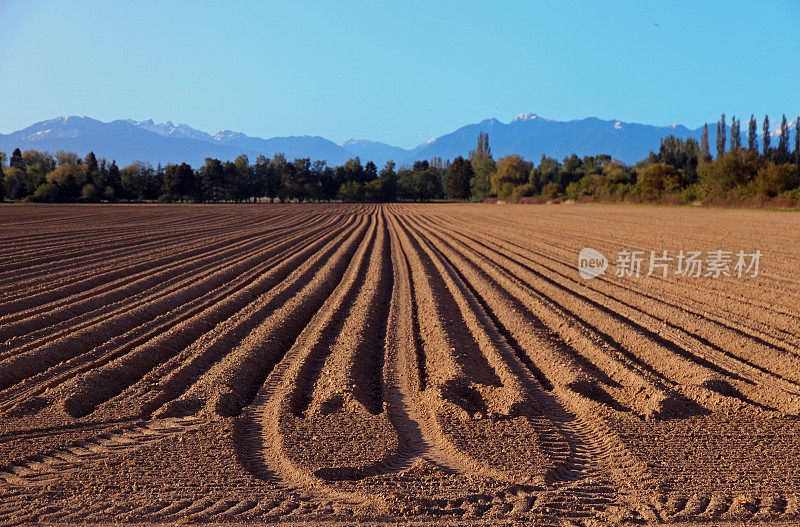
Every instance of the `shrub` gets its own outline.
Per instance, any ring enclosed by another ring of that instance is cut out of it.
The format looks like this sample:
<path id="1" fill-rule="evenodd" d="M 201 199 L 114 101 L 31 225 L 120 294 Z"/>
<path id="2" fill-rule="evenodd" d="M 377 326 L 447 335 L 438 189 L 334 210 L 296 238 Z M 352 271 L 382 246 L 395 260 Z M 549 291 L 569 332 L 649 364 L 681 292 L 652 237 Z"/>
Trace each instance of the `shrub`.
<path id="1" fill-rule="evenodd" d="M 670 192 L 676 190 L 680 187 L 681 179 L 680 174 L 674 166 L 663 163 L 650 163 L 643 171 L 640 175 L 638 182 L 640 189 L 642 198 L 646 200 L 656 200 L 660 198 L 664 192 Z"/>
<path id="2" fill-rule="evenodd" d="M 367 182 L 364 186 L 364 200 L 374 202 L 381 201 L 383 194 L 382 181 L 378 179 Z"/>
<path id="3" fill-rule="evenodd" d="M 511 198 L 513 195 L 515 188 L 514 184 L 510 182 L 504 182 L 499 188 L 497 192 L 499 199 L 505 200 Z"/>
<path id="4" fill-rule="evenodd" d="M 5 170 L 5 173 L 3 178 L 4 192 L 5 196 L 9 199 L 16 200 L 24 199 L 29 193 L 31 189 L 29 187 L 25 172 L 15 167 L 12 167 Z"/>
<path id="5" fill-rule="evenodd" d="M 358 183 L 354 181 L 348 181 L 341 186 L 338 192 L 338 198 L 343 201 L 359 201 L 363 200 L 364 191 L 362 186 Z"/>
<path id="6" fill-rule="evenodd" d="M 52 183 L 44 183 L 36 189 L 31 199 L 36 202 L 56 202 L 61 201 L 61 197 L 60 188 L 56 185 Z"/>
<path id="7" fill-rule="evenodd" d="M 100 193 L 95 185 L 90 183 L 87 183 L 82 187 L 81 192 L 81 199 L 88 202 L 99 201 Z"/>
<path id="8" fill-rule="evenodd" d="M 687 187 L 682 190 L 680 197 L 681 202 L 684 204 L 690 204 L 695 202 L 700 199 L 700 194 L 698 186 L 695 184 Z"/>
<path id="9" fill-rule="evenodd" d="M 743 149 L 739 149 L 726 154 L 709 163 L 704 164 L 699 167 L 700 183 L 703 188 L 703 194 L 711 200 L 728 199 L 728 193 L 736 187 L 748 185 L 758 173 L 759 161 L 757 153 Z"/>
<path id="10" fill-rule="evenodd" d="M 562 192 L 562 188 L 560 184 L 555 182 L 549 182 L 543 186 L 541 194 L 544 197 L 549 200 L 554 199 L 559 196 Z"/>
<path id="11" fill-rule="evenodd" d="M 760 168 L 753 182 L 753 189 L 757 195 L 771 198 L 779 194 L 796 186 L 798 181 L 798 169 L 796 165 L 790 164 L 785 164 L 779 165 L 769 161 L 766 166 Z"/>
<path id="12" fill-rule="evenodd" d="M 530 183 L 525 184 L 516 186 L 513 193 L 513 199 L 518 200 L 524 198 L 533 196 L 537 193 L 534 185 Z"/>
<path id="13" fill-rule="evenodd" d="M 508 192 L 506 197 L 510 197 L 514 186 L 526 183 L 531 169 L 530 164 L 525 161 L 518 155 L 509 155 L 499 160 L 497 164 L 496 170 L 491 177 L 491 192 L 504 199 L 501 194 L 509 183 L 512 187 L 512 191 Z"/>

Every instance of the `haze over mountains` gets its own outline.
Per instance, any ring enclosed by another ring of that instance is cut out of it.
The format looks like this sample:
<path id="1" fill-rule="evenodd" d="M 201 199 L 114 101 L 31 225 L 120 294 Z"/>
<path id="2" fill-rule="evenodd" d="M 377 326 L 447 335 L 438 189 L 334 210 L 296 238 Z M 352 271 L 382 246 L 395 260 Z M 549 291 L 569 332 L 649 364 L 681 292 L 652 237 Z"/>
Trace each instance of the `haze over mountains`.
<path id="1" fill-rule="evenodd" d="M 263 139 L 224 129 L 212 135 L 184 124 L 156 123 L 152 121 L 119 120 L 103 122 L 88 117 L 66 116 L 40 122 L 10 134 L 0 134 L 0 150 L 10 153 L 14 148 L 52 151 L 65 150 L 84 155 L 90 151 L 124 166 L 135 161 L 146 161 L 154 165 L 186 161 L 195 166 L 201 165 L 207 156 L 224 160 L 247 154 L 253 162 L 257 156 L 284 153 L 288 159 L 307 156 L 314 160 L 325 160 L 331 165 L 338 165 L 358 155 L 364 163 L 370 159 L 380 167 L 390 159 L 401 165 L 410 164 L 417 160 L 437 157 L 452 159 L 459 155 L 466 156 L 475 146 L 479 131 L 487 132 L 495 159 L 510 154 L 517 154 L 538 163 L 542 153 L 559 159 L 574 153 L 580 156 L 604 153 L 627 163 L 634 163 L 646 157 L 651 150 L 657 150 L 661 139 L 670 135 L 700 139 L 702 128 L 692 130 L 680 125 L 663 127 L 594 118 L 566 121 L 546 119 L 534 114 L 522 114 L 507 124 L 493 118 L 465 126 L 411 149 L 406 149 L 366 139 L 350 139 L 340 144 L 318 136 L 291 136 Z M 715 143 L 716 125 L 709 127 L 710 145 Z"/>

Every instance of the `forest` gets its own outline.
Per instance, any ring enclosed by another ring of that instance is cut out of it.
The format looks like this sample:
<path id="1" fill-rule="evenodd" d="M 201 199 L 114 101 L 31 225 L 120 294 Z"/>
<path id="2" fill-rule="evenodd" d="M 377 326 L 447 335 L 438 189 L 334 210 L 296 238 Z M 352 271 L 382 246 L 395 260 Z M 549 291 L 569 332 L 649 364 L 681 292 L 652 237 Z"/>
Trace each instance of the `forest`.
<path id="1" fill-rule="evenodd" d="M 647 202 L 678 204 L 714 204 L 796 206 L 800 205 L 800 116 L 791 126 L 784 115 L 774 134 L 767 115 L 759 127 L 754 115 L 749 119 L 746 139 L 739 120 L 733 117 L 729 126 L 723 113 L 717 124 L 716 145 L 712 156 L 707 124 L 700 141 L 672 136 L 662 139 L 657 151 L 632 166 L 604 154 L 581 157 L 574 154 L 560 161 L 543 154 L 538 164 L 514 154 L 494 159 L 487 134 L 480 133 L 475 149 L 452 160 L 430 159 L 399 167 L 392 160 L 380 169 L 371 161 L 363 162 L 357 157 L 335 167 L 308 158 L 286 159 L 284 155 L 260 156 L 253 162 L 245 155 L 226 161 L 209 158 L 197 169 L 185 163 L 153 167 L 140 161 L 121 168 L 91 152 L 83 158 L 72 152 L 13 151 L 10 156 L 0 151 L 0 200 L 26 202 L 294 202 L 317 201 L 375 202 L 449 200 L 454 201 L 511 201 L 529 203 L 572 201 Z"/>

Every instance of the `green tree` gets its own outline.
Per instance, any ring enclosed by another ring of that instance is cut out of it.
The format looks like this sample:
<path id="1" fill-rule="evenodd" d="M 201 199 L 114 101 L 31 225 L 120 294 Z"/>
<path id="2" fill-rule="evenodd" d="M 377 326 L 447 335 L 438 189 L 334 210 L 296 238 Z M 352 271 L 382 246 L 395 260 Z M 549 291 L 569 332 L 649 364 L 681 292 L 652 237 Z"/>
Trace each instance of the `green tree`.
<path id="1" fill-rule="evenodd" d="M 383 182 L 379 179 L 374 179 L 370 181 L 363 185 L 364 195 L 364 200 L 368 202 L 378 202 L 382 201 L 382 184 Z"/>
<path id="2" fill-rule="evenodd" d="M 724 198 L 729 191 L 741 186 L 748 185 L 756 175 L 760 164 L 757 154 L 746 150 L 740 149 L 699 167 L 700 184 L 710 198 Z"/>
<path id="3" fill-rule="evenodd" d="M 752 113 L 749 123 L 748 142 L 748 150 L 754 152 L 758 152 L 757 135 L 757 121 Z"/>
<path id="4" fill-rule="evenodd" d="M 346 181 L 339 189 L 337 196 L 340 200 L 347 202 L 354 202 L 363 201 L 364 197 L 364 189 L 362 185 L 356 181 L 352 180 L 350 181 Z"/>
<path id="5" fill-rule="evenodd" d="M 323 170 L 320 179 L 320 187 L 321 185 L 323 199 L 330 201 L 335 198 L 338 190 L 338 186 L 334 169 L 327 166 Z"/>
<path id="6" fill-rule="evenodd" d="M 441 179 L 436 168 L 430 167 L 424 171 L 415 172 L 415 189 L 416 199 L 423 201 L 427 201 L 438 198 L 442 193 Z"/>
<path id="7" fill-rule="evenodd" d="M 795 123 L 795 137 L 794 156 L 795 164 L 800 168 L 800 117 L 797 117 Z"/>
<path id="8" fill-rule="evenodd" d="M 121 178 L 120 171 L 114 159 L 108 167 L 107 179 L 105 183 L 105 186 L 112 189 L 115 196 L 120 196 L 122 188 Z"/>
<path id="9" fill-rule="evenodd" d="M 59 187 L 55 184 L 51 183 L 45 183 L 36 188 L 36 189 L 32 196 L 32 200 L 38 202 L 44 202 L 53 203 L 63 201 L 65 200 L 61 195 Z"/>
<path id="10" fill-rule="evenodd" d="M 166 166 L 164 170 L 164 175 L 162 191 L 162 198 L 172 201 L 173 200 L 180 200 L 178 168 L 178 165 L 169 163 Z"/>
<path id="11" fill-rule="evenodd" d="M 22 158 L 22 154 L 19 148 L 15 148 L 12 153 L 11 157 L 9 161 L 9 168 L 16 168 L 24 171 L 25 167 Z"/>
<path id="12" fill-rule="evenodd" d="M 307 200 L 308 196 L 306 192 L 306 186 L 309 182 L 311 178 L 311 163 L 310 158 L 296 158 L 292 164 L 293 168 L 290 172 L 292 176 L 288 186 L 290 187 L 292 196 L 301 201 Z"/>
<path id="13" fill-rule="evenodd" d="M 768 115 L 765 115 L 762 131 L 763 133 L 762 139 L 763 145 L 763 155 L 768 158 L 771 157 L 771 145 L 770 124 L 769 120 Z"/>
<path id="14" fill-rule="evenodd" d="M 21 200 L 28 196 L 31 190 L 28 185 L 27 178 L 25 172 L 16 166 L 10 166 L 5 171 L 3 178 L 4 194 L 7 199 L 16 200 Z"/>
<path id="15" fill-rule="evenodd" d="M 27 180 L 27 186 L 29 193 L 33 193 L 37 187 L 45 182 L 47 174 L 51 172 L 57 167 L 54 158 L 47 152 L 41 152 L 30 149 L 21 153 L 22 163 L 18 165 L 23 167 Z"/>
<path id="16" fill-rule="evenodd" d="M 364 167 L 364 171 L 363 176 L 364 181 L 367 182 L 375 180 L 378 178 L 378 174 L 376 165 L 372 161 L 368 161 Z"/>
<path id="17" fill-rule="evenodd" d="M 740 127 L 740 121 L 738 121 L 734 115 L 732 118 L 731 130 L 730 143 L 730 150 L 732 151 L 741 148 Z"/>
<path id="18" fill-rule="evenodd" d="M 768 198 L 774 197 L 780 193 L 795 187 L 798 183 L 798 166 L 794 164 L 778 164 L 771 161 L 759 168 L 753 183 L 754 188 L 757 195 Z"/>
<path id="19" fill-rule="evenodd" d="M 398 187 L 397 174 L 395 171 L 395 163 L 389 159 L 379 174 L 379 178 L 381 182 L 381 201 L 390 202 L 397 199 Z"/>
<path id="20" fill-rule="evenodd" d="M 470 182 L 470 187 L 471 199 L 474 201 L 481 201 L 489 195 L 491 188 L 491 176 L 495 169 L 495 161 L 490 157 L 485 158 L 478 158 L 474 160 L 469 160 L 473 169 L 474 175 Z"/>
<path id="21" fill-rule="evenodd" d="M 474 176 L 471 164 L 468 160 L 465 160 L 462 156 L 458 156 L 453 161 L 449 168 L 445 190 L 445 194 L 448 199 L 453 199 L 464 200 L 469 198 L 470 194 L 470 182 Z"/>
<path id="22" fill-rule="evenodd" d="M 191 194 L 194 187 L 194 173 L 190 165 L 186 163 L 181 163 L 181 165 L 169 164 L 164 168 L 164 177 L 162 189 L 165 197 L 170 200 L 178 200 L 182 201 Z"/>
<path id="23" fill-rule="evenodd" d="M 296 168 L 295 164 L 288 161 L 281 166 L 280 179 L 281 183 L 279 193 L 279 195 L 281 202 L 287 202 L 298 197 L 298 187 L 295 174 Z"/>
<path id="24" fill-rule="evenodd" d="M 780 164 L 789 162 L 790 158 L 790 145 L 790 129 L 785 114 L 783 114 L 779 130 L 779 141 L 775 156 L 778 163 Z"/>
<path id="25" fill-rule="evenodd" d="M 554 181 L 550 181 L 545 184 L 541 189 L 541 195 L 548 200 L 552 200 L 556 198 L 561 194 L 563 190 L 560 184 Z"/>
<path id="26" fill-rule="evenodd" d="M 77 165 L 81 164 L 81 161 L 77 154 L 73 152 L 61 151 L 56 151 L 55 157 L 59 165 L 68 164 L 73 165 Z"/>
<path id="27" fill-rule="evenodd" d="M 85 171 L 81 165 L 62 164 L 46 176 L 47 183 L 54 184 L 58 186 L 61 199 L 66 201 L 77 199 L 80 195 L 83 186 L 87 183 Z"/>
<path id="28" fill-rule="evenodd" d="M 87 183 L 82 186 L 81 192 L 81 200 L 88 202 L 94 202 L 99 201 L 102 195 L 101 193 L 95 185 L 91 183 Z"/>
<path id="29" fill-rule="evenodd" d="M 326 180 L 327 161 L 316 160 L 310 164 L 308 179 L 304 186 L 307 199 L 319 201 L 327 198 L 329 192 Z"/>
<path id="30" fill-rule="evenodd" d="M 542 154 L 538 167 L 530 171 L 529 180 L 534 187 L 534 194 L 542 192 L 545 185 L 552 182 L 559 184 L 560 178 L 561 164 L 555 159 Z"/>
<path id="31" fill-rule="evenodd" d="M 287 189 L 284 186 L 284 180 L 288 178 L 287 172 L 293 170 L 292 166 L 286 159 L 283 153 L 274 154 L 270 164 L 271 170 L 274 175 L 276 197 L 282 201 L 286 201 L 289 197 Z"/>
<path id="32" fill-rule="evenodd" d="M 183 162 L 178 168 L 178 185 L 177 189 L 182 200 L 191 195 L 195 185 L 195 173 L 191 166 L 187 163 Z"/>
<path id="33" fill-rule="evenodd" d="M 489 144 L 489 140 L 488 133 L 484 132 L 479 132 L 477 148 L 469 153 L 470 162 L 477 158 L 485 158 L 492 157 L 491 150 Z"/>
<path id="34" fill-rule="evenodd" d="M 233 200 L 238 203 L 240 198 L 239 199 L 237 184 L 237 176 L 236 167 L 234 163 L 228 160 L 222 162 L 223 178 L 223 193 L 221 199 L 226 200 Z"/>
<path id="35" fill-rule="evenodd" d="M 87 181 L 95 186 L 102 185 L 102 180 L 97 159 L 93 151 L 91 151 L 85 156 L 84 164 L 86 173 Z"/>
<path id="36" fill-rule="evenodd" d="M 156 177 L 154 169 L 148 163 L 136 162 L 124 167 L 120 171 L 121 185 L 121 195 L 130 200 L 141 200 L 156 199 L 161 192 L 162 184 Z"/>
<path id="37" fill-rule="evenodd" d="M 234 170 L 232 190 L 232 196 L 237 203 L 241 201 L 246 200 L 255 195 L 254 180 L 253 170 L 249 163 L 249 159 L 247 155 L 241 153 L 234 161 Z"/>
<path id="38" fill-rule="evenodd" d="M 260 156 L 257 160 L 255 169 L 258 178 L 263 180 L 264 194 L 272 201 L 279 196 L 281 178 L 280 180 L 281 168 L 287 162 L 282 154 L 275 154 L 272 160 L 264 156 Z"/>
<path id="39" fill-rule="evenodd" d="M 364 175 L 364 169 L 358 156 L 345 162 L 341 167 L 336 167 L 341 169 L 341 173 L 340 177 L 342 182 L 351 181 L 355 181 L 359 183 L 363 183 L 367 181 Z"/>
<path id="40" fill-rule="evenodd" d="M 565 187 L 570 183 L 580 180 L 585 174 L 583 167 L 583 161 L 575 153 L 567 157 L 564 158 L 559 176 L 559 182 L 563 188 Z"/>
<path id="41" fill-rule="evenodd" d="M 659 198 L 666 192 L 672 192 L 681 187 L 681 177 L 679 172 L 674 166 L 664 163 L 650 163 L 642 172 L 639 176 L 637 184 L 639 185 L 642 198 L 649 200 L 655 200 Z"/>
<path id="42" fill-rule="evenodd" d="M 495 163 L 492 157 L 488 134 L 484 132 L 480 132 L 478 137 L 476 149 L 469 152 L 469 160 L 473 170 L 474 175 L 470 182 L 470 187 L 471 197 L 473 201 L 481 201 L 489 195 L 491 187 L 491 176 L 495 169 Z"/>
<path id="43" fill-rule="evenodd" d="M 706 163 L 710 162 L 711 158 L 709 142 L 708 127 L 706 122 L 703 131 L 701 141 L 701 162 Z"/>
<path id="44" fill-rule="evenodd" d="M 211 158 L 206 158 L 204 166 L 200 168 L 204 189 L 204 194 L 213 202 L 224 200 L 226 196 L 225 182 L 223 169 L 223 165 L 219 160 Z"/>
<path id="45" fill-rule="evenodd" d="M 506 189 L 504 194 L 508 194 L 508 185 L 510 185 L 511 190 L 518 185 L 524 184 L 528 179 L 530 169 L 524 160 L 518 155 L 510 155 L 504 157 L 498 161 L 496 170 L 491 179 L 491 193 L 503 197 L 508 197 L 508 195 L 501 196 L 501 190 Z"/>
<path id="46" fill-rule="evenodd" d="M 411 170 L 406 168 L 402 168 L 397 172 L 398 182 L 398 198 L 406 200 L 411 200 L 415 199 L 415 173 Z"/>
<path id="47" fill-rule="evenodd" d="M 701 153 L 700 148 L 696 140 L 692 138 L 682 139 L 674 136 L 670 136 L 661 140 L 661 145 L 658 154 L 651 156 L 652 161 L 672 166 L 682 174 L 682 179 L 687 183 L 691 183 L 697 180 L 697 169 Z"/>
<path id="48" fill-rule="evenodd" d="M 726 132 L 726 121 L 725 114 L 723 113 L 720 120 L 717 124 L 717 137 L 716 141 L 717 147 L 717 158 L 721 157 L 725 154 Z"/>

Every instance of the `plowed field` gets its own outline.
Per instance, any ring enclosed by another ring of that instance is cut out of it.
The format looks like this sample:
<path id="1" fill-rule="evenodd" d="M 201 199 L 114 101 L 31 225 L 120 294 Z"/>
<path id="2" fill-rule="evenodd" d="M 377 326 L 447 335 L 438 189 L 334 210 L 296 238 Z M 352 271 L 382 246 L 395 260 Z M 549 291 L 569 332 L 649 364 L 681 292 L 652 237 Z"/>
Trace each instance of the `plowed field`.
<path id="1" fill-rule="evenodd" d="M 0 524 L 111 522 L 415 522 L 570 525 L 751 521 L 794 522 L 800 513 L 800 214 L 783 212 L 584 205 L 330 205 L 110 206 L 0 206 Z M 762 251 L 759 276 L 615 276 L 613 262 L 622 250 L 661 251 Z M 612 261 L 605 274 L 587 281 L 577 274 L 578 251 L 594 247 Z"/>

